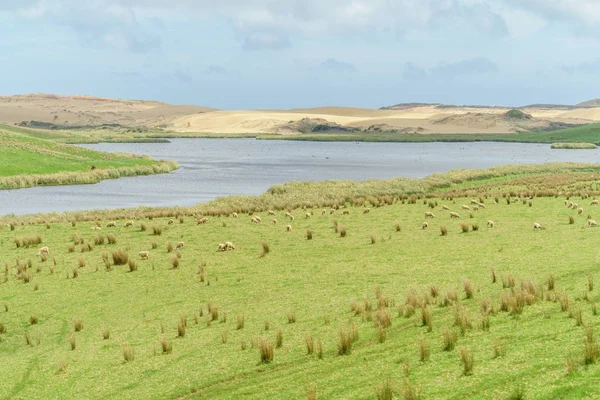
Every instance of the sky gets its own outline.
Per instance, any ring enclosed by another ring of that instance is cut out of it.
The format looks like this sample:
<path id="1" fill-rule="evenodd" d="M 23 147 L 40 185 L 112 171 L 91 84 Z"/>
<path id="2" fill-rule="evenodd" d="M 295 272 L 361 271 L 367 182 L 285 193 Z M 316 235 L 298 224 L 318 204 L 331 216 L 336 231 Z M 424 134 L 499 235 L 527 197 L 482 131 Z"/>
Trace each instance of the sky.
<path id="1" fill-rule="evenodd" d="M 600 0 L 0 0 L 0 94 L 46 93 L 91 95 L 127 99 L 152 99 L 178 104 L 193 104 L 225 109 L 282 109 L 333 105 L 376 108 L 404 102 L 423 102 L 468 105 L 472 104 L 516 106 L 535 103 L 573 104 L 600 96 Z"/>

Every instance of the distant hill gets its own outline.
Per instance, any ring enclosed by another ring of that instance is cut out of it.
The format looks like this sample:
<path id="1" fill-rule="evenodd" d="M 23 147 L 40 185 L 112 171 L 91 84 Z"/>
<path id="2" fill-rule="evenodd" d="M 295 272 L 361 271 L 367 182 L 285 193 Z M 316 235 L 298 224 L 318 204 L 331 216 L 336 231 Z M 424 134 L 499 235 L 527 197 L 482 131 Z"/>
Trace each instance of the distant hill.
<path id="1" fill-rule="evenodd" d="M 577 104 L 575 107 L 586 108 L 591 108 L 600 107 L 600 99 L 594 99 L 586 101 Z"/>

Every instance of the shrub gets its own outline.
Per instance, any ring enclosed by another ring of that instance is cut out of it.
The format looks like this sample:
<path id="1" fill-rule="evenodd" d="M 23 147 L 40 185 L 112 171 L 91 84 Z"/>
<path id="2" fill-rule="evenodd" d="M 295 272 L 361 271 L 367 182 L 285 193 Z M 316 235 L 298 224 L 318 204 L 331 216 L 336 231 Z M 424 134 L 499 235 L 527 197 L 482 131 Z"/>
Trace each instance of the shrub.
<path id="1" fill-rule="evenodd" d="M 270 363 L 273 361 L 274 353 L 273 345 L 272 344 L 268 339 L 262 338 L 259 342 L 259 344 L 260 362 L 266 364 Z"/>
<path id="2" fill-rule="evenodd" d="M 124 265 L 128 263 L 129 257 L 128 253 L 122 250 L 116 250 L 112 251 L 112 256 L 113 264 L 116 265 Z"/>

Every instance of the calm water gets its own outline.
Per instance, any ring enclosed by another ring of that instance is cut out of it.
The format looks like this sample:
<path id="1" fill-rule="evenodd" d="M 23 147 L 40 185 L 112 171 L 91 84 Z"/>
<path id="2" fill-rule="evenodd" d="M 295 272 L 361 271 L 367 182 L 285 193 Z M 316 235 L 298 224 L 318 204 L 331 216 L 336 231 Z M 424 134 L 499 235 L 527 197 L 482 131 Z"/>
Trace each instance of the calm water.
<path id="1" fill-rule="evenodd" d="M 147 154 L 156 159 L 171 159 L 179 162 L 181 169 L 170 174 L 107 180 L 94 185 L 39 187 L 0 192 L 0 215 L 119 207 L 189 205 L 223 196 L 237 194 L 260 194 L 274 184 L 294 180 L 350 179 L 361 180 L 402 176 L 421 177 L 458 168 L 483 168 L 505 164 L 559 161 L 600 162 L 600 150 L 551 150 L 549 145 L 497 143 L 335 143 L 280 141 L 266 141 L 250 139 L 174 139 L 172 143 L 132 144 L 101 144 L 84 146 L 99 150 Z"/>

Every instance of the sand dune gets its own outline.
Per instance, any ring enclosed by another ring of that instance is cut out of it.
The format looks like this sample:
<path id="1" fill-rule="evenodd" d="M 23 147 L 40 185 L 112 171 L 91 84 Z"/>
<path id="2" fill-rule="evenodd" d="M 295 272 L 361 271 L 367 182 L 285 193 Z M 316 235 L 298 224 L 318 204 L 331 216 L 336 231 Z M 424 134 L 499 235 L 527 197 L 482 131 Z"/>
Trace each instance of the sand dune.
<path id="1" fill-rule="evenodd" d="M 399 105 L 380 110 L 336 106 L 286 110 L 247 110 L 221 111 L 206 107 L 175 105 L 154 101 L 119 100 L 86 96 L 61 96 L 45 94 L 0 96 L 0 123 L 19 124 L 37 121 L 56 125 L 62 127 L 113 124 L 129 127 L 145 127 L 166 129 L 179 132 L 260 134 L 264 133 L 295 134 L 300 132 L 299 128 L 312 125 L 322 129 L 349 129 L 378 131 L 383 130 L 395 130 L 399 132 L 442 133 L 512 133 L 529 130 L 544 129 L 557 123 L 580 124 L 600 121 L 600 107 L 552 106 L 531 106 L 521 110 L 533 117 L 522 120 L 507 119 L 504 114 L 511 109 L 503 107 L 449 106 L 421 104 Z"/>

